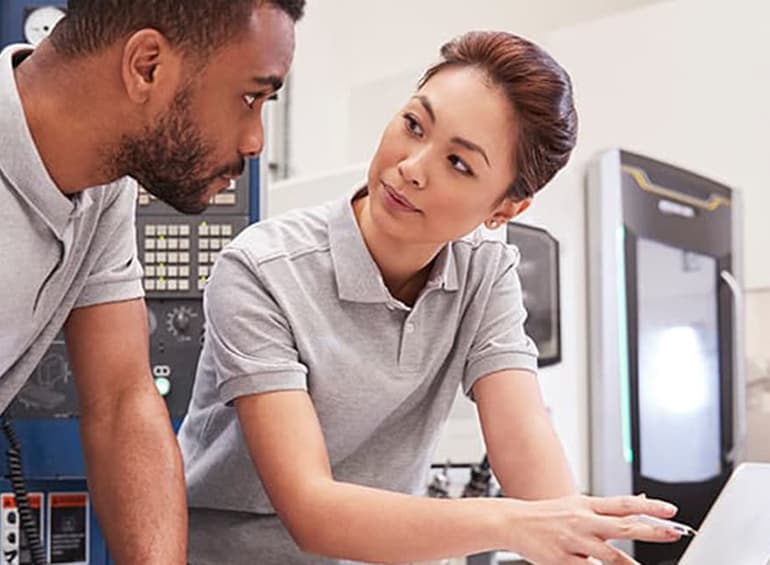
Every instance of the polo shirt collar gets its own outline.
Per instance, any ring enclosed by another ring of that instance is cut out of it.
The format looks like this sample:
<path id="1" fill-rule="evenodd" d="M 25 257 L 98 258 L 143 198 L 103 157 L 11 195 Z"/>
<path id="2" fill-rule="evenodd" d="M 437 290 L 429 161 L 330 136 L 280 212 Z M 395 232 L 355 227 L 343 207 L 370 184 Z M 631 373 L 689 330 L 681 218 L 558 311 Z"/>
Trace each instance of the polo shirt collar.
<path id="1" fill-rule="evenodd" d="M 0 114 L 0 145 L 3 149 L 0 153 L 0 174 L 47 224 L 56 235 L 61 239 L 71 219 L 81 214 L 93 201 L 87 191 L 82 191 L 70 198 L 63 194 L 50 177 L 38 152 L 28 127 L 14 76 L 14 58 L 24 57 L 24 52 L 32 53 L 32 48 L 27 45 L 11 45 L 0 52 L 0 106 L 3 110 Z"/>
<path id="2" fill-rule="evenodd" d="M 330 217 L 329 226 L 330 249 L 340 299 L 363 303 L 388 303 L 392 301 L 379 269 L 366 246 L 353 210 L 352 202 L 367 191 L 365 186 L 357 189 L 352 197 L 348 197 L 338 201 Z M 440 252 L 436 258 L 426 287 L 435 287 L 450 291 L 459 290 L 458 276 L 453 255 L 453 246 L 450 241 Z"/>

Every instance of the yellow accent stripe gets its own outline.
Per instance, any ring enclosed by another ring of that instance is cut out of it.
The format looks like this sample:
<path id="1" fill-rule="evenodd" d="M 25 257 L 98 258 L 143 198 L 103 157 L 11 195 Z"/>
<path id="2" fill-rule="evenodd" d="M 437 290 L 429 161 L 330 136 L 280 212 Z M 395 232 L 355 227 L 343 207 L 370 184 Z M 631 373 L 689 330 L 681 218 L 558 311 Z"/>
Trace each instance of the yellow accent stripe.
<path id="1" fill-rule="evenodd" d="M 722 196 L 711 194 L 708 200 L 702 200 L 683 193 L 676 190 L 660 186 L 655 184 L 650 180 L 645 171 L 639 168 L 628 165 L 622 165 L 623 172 L 629 173 L 641 189 L 654 194 L 673 200 L 681 202 L 709 211 L 714 211 L 720 206 L 731 206 L 731 200 Z"/>

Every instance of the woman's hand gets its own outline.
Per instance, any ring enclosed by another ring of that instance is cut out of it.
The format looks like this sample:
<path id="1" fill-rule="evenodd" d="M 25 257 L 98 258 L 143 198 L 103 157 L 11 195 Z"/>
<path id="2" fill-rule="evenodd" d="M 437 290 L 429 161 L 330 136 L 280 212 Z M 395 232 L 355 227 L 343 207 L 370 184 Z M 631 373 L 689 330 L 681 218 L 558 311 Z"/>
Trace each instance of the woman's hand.
<path id="1" fill-rule="evenodd" d="M 577 496 L 541 501 L 515 501 L 517 505 L 515 523 L 508 522 L 510 544 L 506 546 L 537 565 L 574 565 L 590 563 L 590 558 L 596 559 L 607 565 L 638 564 L 635 560 L 609 544 L 608 540 L 619 539 L 637 540 L 651 542 L 673 542 L 680 539 L 680 534 L 664 526 L 654 526 L 640 521 L 634 516 L 642 514 L 668 519 L 676 514 L 677 508 L 671 504 L 641 496 L 595 497 Z"/>

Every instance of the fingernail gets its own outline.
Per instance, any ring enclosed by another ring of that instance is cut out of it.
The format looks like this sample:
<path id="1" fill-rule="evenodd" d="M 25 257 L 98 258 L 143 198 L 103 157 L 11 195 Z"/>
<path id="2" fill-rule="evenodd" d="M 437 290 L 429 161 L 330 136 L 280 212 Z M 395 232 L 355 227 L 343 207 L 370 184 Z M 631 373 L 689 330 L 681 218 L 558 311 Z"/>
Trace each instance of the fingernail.
<path id="1" fill-rule="evenodd" d="M 661 503 L 661 509 L 672 514 L 678 512 L 678 507 L 672 504 L 668 503 Z"/>

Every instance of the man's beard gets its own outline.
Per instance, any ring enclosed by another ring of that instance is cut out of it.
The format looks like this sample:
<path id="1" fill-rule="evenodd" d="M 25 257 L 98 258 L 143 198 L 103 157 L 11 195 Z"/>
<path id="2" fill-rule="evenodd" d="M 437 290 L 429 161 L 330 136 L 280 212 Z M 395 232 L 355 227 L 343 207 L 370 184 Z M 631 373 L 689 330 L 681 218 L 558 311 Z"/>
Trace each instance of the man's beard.
<path id="1" fill-rule="evenodd" d="M 191 117 L 191 90 L 188 86 L 180 91 L 169 110 L 162 116 L 155 127 L 149 127 L 140 135 L 133 137 L 123 137 L 114 158 L 114 165 L 120 175 L 131 175 L 150 193 L 179 211 L 188 214 L 198 214 L 204 211 L 208 205 L 205 194 L 213 182 L 224 175 L 239 176 L 245 167 L 244 159 L 211 173 L 206 157 L 213 154 L 212 148 L 204 142 L 203 135 Z"/>

